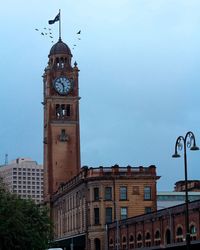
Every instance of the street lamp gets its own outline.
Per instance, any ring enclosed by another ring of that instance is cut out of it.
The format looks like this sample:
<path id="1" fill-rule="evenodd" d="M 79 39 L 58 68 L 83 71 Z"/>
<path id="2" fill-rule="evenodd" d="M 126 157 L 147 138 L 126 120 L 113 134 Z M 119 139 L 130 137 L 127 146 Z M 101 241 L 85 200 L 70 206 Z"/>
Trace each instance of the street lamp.
<path id="1" fill-rule="evenodd" d="M 177 158 L 181 157 L 178 153 L 178 149 L 180 152 L 183 148 L 184 152 L 184 162 L 185 180 L 185 201 L 186 211 L 185 215 L 186 231 L 186 244 L 187 250 L 191 249 L 190 248 L 190 237 L 189 220 L 188 203 L 189 203 L 188 196 L 188 188 L 187 169 L 187 159 L 186 148 L 190 148 L 190 150 L 194 151 L 199 150 L 199 147 L 196 146 L 195 136 L 194 136 L 193 132 L 190 131 L 186 133 L 185 137 L 181 136 L 178 137 L 176 141 L 175 148 L 175 152 L 172 156 L 173 158 Z"/>

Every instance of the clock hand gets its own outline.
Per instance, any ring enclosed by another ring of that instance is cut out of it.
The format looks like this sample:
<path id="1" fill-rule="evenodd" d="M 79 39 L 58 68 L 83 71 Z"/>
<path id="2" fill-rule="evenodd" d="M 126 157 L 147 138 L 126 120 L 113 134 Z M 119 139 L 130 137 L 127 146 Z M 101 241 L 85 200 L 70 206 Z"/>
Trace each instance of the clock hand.
<path id="1" fill-rule="evenodd" d="M 63 87 L 63 93 L 64 91 L 64 85 L 62 81 L 61 83 Z"/>

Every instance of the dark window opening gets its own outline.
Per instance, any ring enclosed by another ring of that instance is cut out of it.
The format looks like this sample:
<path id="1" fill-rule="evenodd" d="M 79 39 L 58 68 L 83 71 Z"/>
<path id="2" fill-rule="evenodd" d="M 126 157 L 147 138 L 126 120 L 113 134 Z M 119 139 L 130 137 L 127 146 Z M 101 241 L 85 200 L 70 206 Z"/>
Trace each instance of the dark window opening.
<path id="1" fill-rule="evenodd" d="M 99 201 L 99 188 L 94 188 L 94 201 Z"/>
<path id="2" fill-rule="evenodd" d="M 71 114 L 71 106 L 70 104 L 64 105 L 66 104 L 63 104 L 59 105 L 61 104 L 56 104 L 55 112 L 56 114 L 56 118 L 59 119 L 63 119 L 70 116 Z"/>
<path id="3" fill-rule="evenodd" d="M 99 208 L 94 208 L 94 224 L 97 225 L 99 224 Z"/>
<path id="4" fill-rule="evenodd" d="M 169 229 L 167 229 L 165 236 L 166 244 L 170 244 L 171 242 L 171 233 Z"/>
<path id="5" fill-rule="evenodd" d="M 70 116 L 70 104 L 67 104 L 66 109 L 66 115 L 69 116 Z"/>
<path id="6" fill-rule="evenodd" d="M 59 67 L 59 58 L 56 58 L 56 65 L 58 69 Z"/>
<path id="7" fill-rule="evenodd" d="M 112 221 L 112 209 L 113 208 L 110 207 L 106 208 L 106 219 L 105 223 L 111 223 Z"/>
<path id="8" fill-rule="evenodd" d="M 152 212 L 152 208 L 150 207 L 145 207 L 145 213 L 151 213 Z"/>
<path id="9" fill-rule="evenodd" d="M 112 187 L 105 187 L 105 200 L 112 200 Z"/>

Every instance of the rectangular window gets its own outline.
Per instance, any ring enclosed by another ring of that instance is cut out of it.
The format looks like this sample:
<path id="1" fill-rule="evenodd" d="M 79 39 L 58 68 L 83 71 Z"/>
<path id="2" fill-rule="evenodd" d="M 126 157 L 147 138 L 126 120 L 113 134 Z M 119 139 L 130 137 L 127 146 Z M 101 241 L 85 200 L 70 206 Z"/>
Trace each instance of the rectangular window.
<path id="1" fill-rule="evenodd" d="M 120 189 L 120 200 L 127 200 L 127 187 L 125 186 L 121 186 Z"/>
<path id="2" fill-rule="evenodd" d="M 94 188 L 94 201 L 99 201 L 99 188 Z"/>
<path id="3" fill-rule="evenodd" d="M 145 207 L 145 213 L 151 213 L 152 212 L 152 208 L 150 207 Z"/>
<path id="4" fill-rule="evenodd" d="M 120 210 L 121 214 L 121 219 L 126 219 L 127 217 L 127 207 L 121 207 L 121 212 Z"/>
<path id="5" fill-rule="evenodd" d="M 111 223 L 112 221 L 112 207 L 108 207 L 107 206 L 106 211 L 105 223 Z"/>
<path id="6" fill-rule="evenodd" d="M 70 116 L 70 104 L 67 104 L 66 109 L 66 115 L 69 116 Z"/>
<path id="7" fill-rule="evenodd" d="M 151 200 L 151 187 L 147 186 L 145 187 L 144 188 L 144 200 Z"/>
<path id="8" fill-rule="evenodd" d="M 94 224 L 97 225 L 99 224 L 99 208 L 94 208 Z"/>
<path id="9" fill-rule="evenodd" d="M 105 200 L 112 200 L 112 187 L 105 187 Z"/>

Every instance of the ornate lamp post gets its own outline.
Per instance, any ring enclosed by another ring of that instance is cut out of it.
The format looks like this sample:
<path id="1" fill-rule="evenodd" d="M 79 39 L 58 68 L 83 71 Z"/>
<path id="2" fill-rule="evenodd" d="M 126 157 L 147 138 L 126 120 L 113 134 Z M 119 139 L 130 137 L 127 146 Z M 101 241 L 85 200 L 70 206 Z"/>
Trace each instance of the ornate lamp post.
<path id="1" fill-rule="evenodd" d="M 173 158 L 177 158 L 181 157 L 178 153 L 178 149 L 180 152 L 183 148 L 184 152 L 184 163 L 185 181 L 185 201 L 186 211 L 185 215 L 186 235 L 186 244 L 187 250 L 191 249 L 190 248 L 190 236 L 189 221 L 189 217 L 188 202 L 189 204 L 188 195 L 188 188 L 187 169 L 187 159 L 186 148 L 188 148 L 193 151 L 199 150 L 199 147 L 196 146 L 195 136 L 194 136 L 193 132 L 190 131 L 186 133 L 185 137 L 181 136 L 178 137 L 176 141 L 175 148 L 175 152 L 172 156 Z"/>

